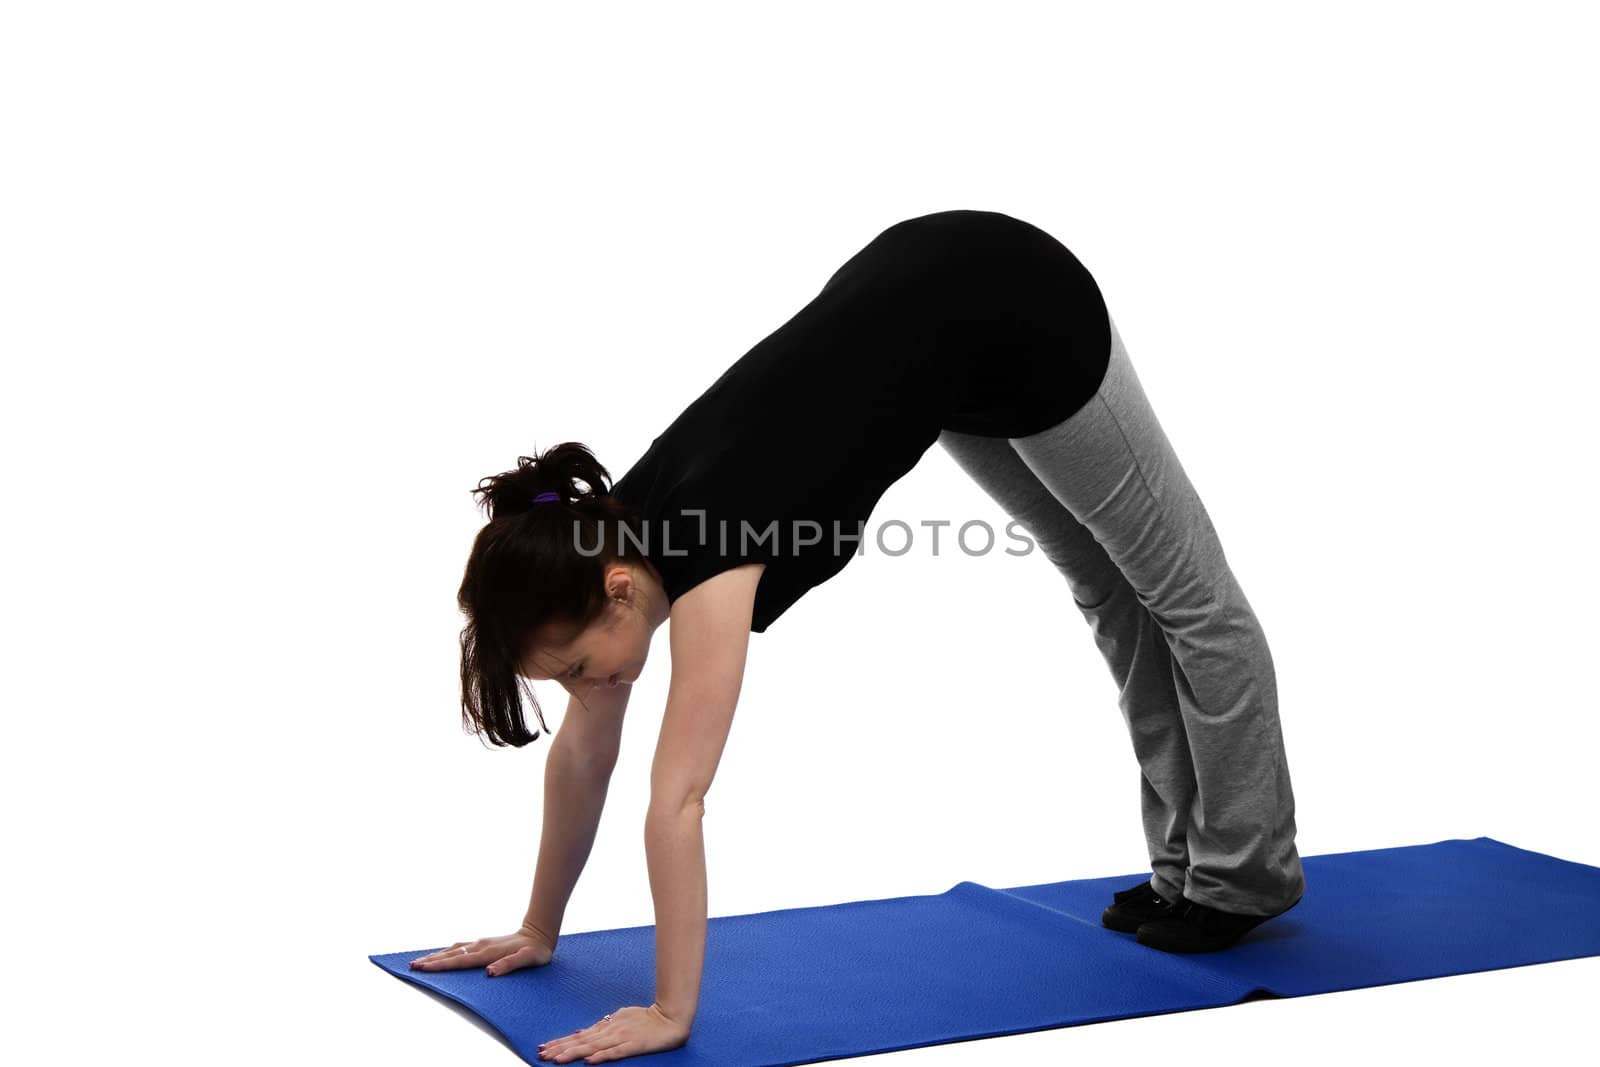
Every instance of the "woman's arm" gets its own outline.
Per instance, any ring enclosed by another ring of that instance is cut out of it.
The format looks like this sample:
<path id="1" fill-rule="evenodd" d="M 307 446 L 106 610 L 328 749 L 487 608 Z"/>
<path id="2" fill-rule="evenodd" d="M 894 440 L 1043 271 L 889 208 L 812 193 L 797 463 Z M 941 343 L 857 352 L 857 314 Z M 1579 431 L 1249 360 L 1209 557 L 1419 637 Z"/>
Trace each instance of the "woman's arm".
<path id="1" fill-rule="evenodd" d="M 675 601 L 670 618 L 671 682 L 651 774 L 651 796 L 645 830 L 647 862 L 656 915 L 656 1007 L 687 1032 L 696 1012 L 704 958 L 708 903 L 702 827 L 704 801 L 728 737 L 743 678 L 755 593 L 764 565 L 756 563 L 730 569 L 698 585 Z"/>
<path id="2" fill-rule="evenodd" d="M 656 913 L 656 1000 L 650 1007 L 623 1006 L 589 1027 L 540 1045 L 539 1057 L 565 1063 L 578 1056 L 612 1059 L 678 1048 L 687 1042 L 697 1008 L 704 960 L 708 906 L 702 827 L 705 797 L 728 736 L 743 677 L 755 596 L 764 563 L 737 566 L 702 582 L 673 602 L 670 614 L 671 682 L 651 774 L 651 792 L 645 835 L 648 869 Z"/>
<path id="3" fill-rule="evenodd" d="M 580 702 L 573 696 L 546 758 L 544 786 L 544 815 L 535 875 L 523 929 L 548 941 L 552 951 L 556 945 L 566 906 L 590 854 L 619 751 L 621 727 L 631 686 L 597 687 Z"/>

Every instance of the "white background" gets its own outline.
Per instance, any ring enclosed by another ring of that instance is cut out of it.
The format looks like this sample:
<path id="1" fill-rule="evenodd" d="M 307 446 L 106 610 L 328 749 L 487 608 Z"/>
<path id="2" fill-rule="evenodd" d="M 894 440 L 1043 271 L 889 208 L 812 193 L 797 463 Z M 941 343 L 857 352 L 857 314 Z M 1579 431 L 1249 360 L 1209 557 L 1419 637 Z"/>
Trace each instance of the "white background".
<path id="1" fill-rule="evenodd" d="M 1006 211 L 1057 235 L 1098 278 L 1150 398 L 1213 518 L 1275 653 L 1303 856 L 1478 836 L 1600 864 L 1593 809 L 1595 580 L 1596 41 L 1579 5 L 1377 4 L 354 4 L 8 4 L 1 28 L 6 650 L 6 1041 L 15 1062 L 509 1064 L 507 1048 L 366 958 L 513 930 L 533 876 L 547 744 L 491 751 L 460 730 L 455 589 L 481 515 L 469 493 L 479 478 L 564 439 L 588 442 L 617 477 L 719 372 L 808 301 L 841 262 L 893 221 L 950 207 Z M 712 915 L 1144 870 L 1135 765 L 1111 679 L 1059 576 L 1042 556 L 930 554 L 925 543 L 898 560 L 870 551 L 754 638 L 743 700 L 706 806 Z M 1525 1056 L 1588 1041 L 1598 961 L 1578 961 L 906 1051 L 897 1063 L 1135 1061 L 1221 1050 L 1236 1064 Z M 664 628 L 634 698 L 608 810 L 564 927 L 571 932 L 653 922 L 641 841 L 648 772 L 669 671 Z M 937 446 L 881 500 L 872 520 L 1006 519 Z M 554 727 L 566 697 L 539 684 Z"/>

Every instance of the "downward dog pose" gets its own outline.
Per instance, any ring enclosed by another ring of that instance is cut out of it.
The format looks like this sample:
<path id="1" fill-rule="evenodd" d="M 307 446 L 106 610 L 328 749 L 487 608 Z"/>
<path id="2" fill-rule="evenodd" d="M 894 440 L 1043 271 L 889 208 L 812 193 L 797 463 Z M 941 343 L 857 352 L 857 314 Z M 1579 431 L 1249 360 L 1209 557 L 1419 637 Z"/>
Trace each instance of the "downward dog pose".
<path id="1" fill-rule="evenodd" d="M 1095 280 L 1070 251 L 1040 228 L 997 212 L 957 210 L 911 218 L 886 229 L 835 271 L 814 299 L 727 369 L 663 431 L 618 482 L 581 443 L 565 442 L 479 483 L 491 519 L 477 535 L 461 582 L 463 719 L 495 744 L 521 746 L 540 736 L 522 721 L 523 680 L 558 680 L 571 699 L 547 760 L 543 830 L 529 909 L 517 933 L 457 944 L 412 962 L 423 971 L 485 966 L 492 976 L 551 961 L 567 902 L 589 854 L 618 752 L 624 710 L 657 628 L 670 618 L 670 687 L 653 765 L 645 842 L 656 915 L 656 1002 L 624 1009 L 541 1048 L 541 1058 L 596 1062 L 678 1047 L 688 1040 L 699 996 L 708 912 L 701 816 L 738 699 L 750 632 L 763 633 L 800 598 L 848 564 L 876 501 L 936 441 L 1034 538 L 1063 577 L 1115 679 L 1141 774 L 1140 797 L 1152 877 L 1114 895 L 1101 921 L 1157 951 L 1219 950 L 1299 901 L 1305 889 L 1269 646 L 1204 508 L 1149 405 Z"/>

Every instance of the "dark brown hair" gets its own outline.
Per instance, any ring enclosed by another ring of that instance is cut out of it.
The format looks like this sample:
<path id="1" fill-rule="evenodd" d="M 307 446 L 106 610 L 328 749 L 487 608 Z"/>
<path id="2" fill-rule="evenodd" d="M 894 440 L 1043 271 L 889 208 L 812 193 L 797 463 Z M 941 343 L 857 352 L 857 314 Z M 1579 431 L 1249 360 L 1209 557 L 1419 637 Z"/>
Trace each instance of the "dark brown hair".
<path id="1" fill-rule="evenodd" d="M 491 520 L 476 534 L 456 600 L 468 620 L 460 636 L 463 727 L 499 746 L 521 747 L 541 736 L 526 726 L 520 701 L 525 690 L 544 731 L 550 732 L 531 689 L 517 672 L 532 636 L 544 626 L 575 635 L 601 616 L 608 605 L 603 573 L 617 560 L 644 563 L 636 537 L 621 536 L 625 525 L 637 530 L 635 512 L 610 493 L 610 474 L 583 443 L 564 441 L 532 457 L 519 455 L 517 468 L 481 479 L 475 490 Z M 561 499 L 535 503 L 532 498 L 543 492 L 555 492 Z"/>

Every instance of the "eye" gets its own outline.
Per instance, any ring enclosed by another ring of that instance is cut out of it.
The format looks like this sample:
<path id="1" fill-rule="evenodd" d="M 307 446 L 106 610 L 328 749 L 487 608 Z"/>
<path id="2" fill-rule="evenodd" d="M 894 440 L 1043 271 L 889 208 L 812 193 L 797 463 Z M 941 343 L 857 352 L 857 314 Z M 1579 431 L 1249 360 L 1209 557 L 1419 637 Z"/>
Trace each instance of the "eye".
<path id="1" fill-rule="evenodd" d="M 585 664 L 579 664 L 576 667 L 569 671 L 567 677 L 576 679 L 581 676 L 585 666 Z"/>

